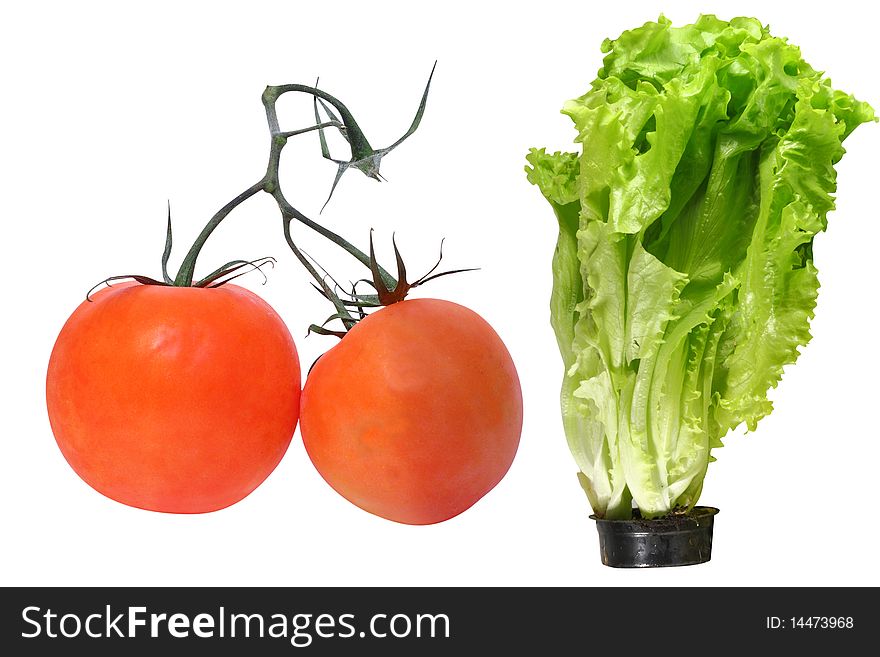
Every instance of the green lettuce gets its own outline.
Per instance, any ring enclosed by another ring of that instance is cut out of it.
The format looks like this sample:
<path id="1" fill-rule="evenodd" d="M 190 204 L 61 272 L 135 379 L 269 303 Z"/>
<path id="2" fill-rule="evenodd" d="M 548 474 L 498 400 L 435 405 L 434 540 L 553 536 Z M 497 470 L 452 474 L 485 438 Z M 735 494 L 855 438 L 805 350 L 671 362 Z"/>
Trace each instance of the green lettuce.
<path id="1" fill-rule="evenodd" d="M 838 90 L 802 59 L 800 50 L 749 17 L 727 22 L 707 14 L 692 25 L 675 28 L 664 17 L 603 43 L 604 64 L 587 94 L 564 105 L 563 112 L 573 120 L 581 153 L 550 153 L 532 148 L 525 172 L 554 208 L 560 230 L 553 260 L 551 319 L 565 367 L 560 401 L 566 437 L 580 471 L 579 479 L 597 516 L 626 519 L 635 505 L 646 518 L 692 507 L 698 501 L 711 454 L 727 431 L 745 422 L 749 430 L 773 409 L 767 394 L 807 342 L 819 285 L 812 252 L 813 237 L 825 228 L 836 185 L 835 166 L 844 153 L 841 143 L 860 123 L 875 120 L 871 107 Z"/>

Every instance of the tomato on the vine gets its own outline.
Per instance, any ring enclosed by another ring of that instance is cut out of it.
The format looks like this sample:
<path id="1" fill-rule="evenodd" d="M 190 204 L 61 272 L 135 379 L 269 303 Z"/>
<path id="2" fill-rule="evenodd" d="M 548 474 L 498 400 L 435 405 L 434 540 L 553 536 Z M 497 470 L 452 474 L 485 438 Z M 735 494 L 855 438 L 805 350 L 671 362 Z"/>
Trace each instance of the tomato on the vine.
<path id="1" fill-rule="evenodd" d="M 516 370 L 504 343 L 486 321 L 468 308 L 443 300 L 415 299 L 396 302 L 364 318 L 316 362 L 307 379 L 302 395 L 301 434 L 310 458 L 324 479 L 340 494 L 358 506 L 381 517 L 408 524 L 429 524 L 444 521 L 465 511 L 498 484 L 511 465 L 519 443 L 522 424 L 522 395 Z"/>
<path id="2" fill-rule="evenodd" d="M 241 500 L 265 479 L 284 455 L 299 417 L 300 373 L 296 348 L 283 322 L 263 300 L 228 282 L 275 259 L 232 260 L 202 279 L 195 278 L 196 261 L 207 240 L 234 208 L 261 192 L 272 195 L 281 213 L 285 241 L 336 311 L 324 324 L 310 326 L 310 332 L 341 337 L 343 341 L 318 360 L 303 391 L 302 436 L 310 457 L 324 478 L 344 496 L 371 513 L 407 524 L 439 523 L 464 511 L 490 491 L 508 471 L 517 449 L 522 427 L 522 396 L 515 367 L 501 339 L 479 315 L 454 303 L 430 299 L 404 300 L 408 291 L 436 278 L 468 269 L 434 273 L 440 263 L 411 284 L 393 237 L 397 276 L 391 276 L 376 260 L 371 233 L 369 255 L 296 209 L 282 192 L 279 170 L 282 150 L 290 138 L 318 129 L 323 155 L 339 165 L 331 191 L 349 168 L 378 180 L 381 159 L 416 132 L 425 110 L 433 69 L 410 129 L 389 146 L 374 150 L 345 104 L 316 86 L 293 84 L 267 87 L 262 96 L 271 138 L 268 164 L 262 177 L 218 210 L 199 233 L 173 278 L 168 271 L 173 236 L 169 209 L 161 281 L 141 275 L 113 276 L 103 282 L 129 278 L 135 280 L 100 292 L 77 308 L 60 333 L 51 357 L 47 380 L 47 402 L 51 426 L 62 452 L 75 471 L 96 490 L 125 504 L 159 511 L 193 513 L 217 510 Z M 297 246 L 292 225 L 304 225 L 337 245 L 370 269 L 375 294 L 346 293 Z M 296 92 L 312 96 L 316 124 L 299 130 L 281 131 L 275 104 L 282 95 Z M 350 159 L 332 159 L 323 132 L 337 128 L 351 149 Z M 337 319 L 344 331 L 326 327 Z"/>
<path id="3" fill-rule="evenodd" d="M 124 283 L 102 291 L 80 305 L 68 320 L 56 341 L 49 363 L 46 394 L 50 422 L 59 447 L 72 468 L 94 489 L 119 502 L 150 510 L 180 513 L 202 513 L 224 508 L 244 498 L 270 474 L 287 450 L 299 416 L 300 370 L 296 348 L 284 323 L 267 303 L 246 289 L 233 285 L 211 288 L 181 287 Z"/>

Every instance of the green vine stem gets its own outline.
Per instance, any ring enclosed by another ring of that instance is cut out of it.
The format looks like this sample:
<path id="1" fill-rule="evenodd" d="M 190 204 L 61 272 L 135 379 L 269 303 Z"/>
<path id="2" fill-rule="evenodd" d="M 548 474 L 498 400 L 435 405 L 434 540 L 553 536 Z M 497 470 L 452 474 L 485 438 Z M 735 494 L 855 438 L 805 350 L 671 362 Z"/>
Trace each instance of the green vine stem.
<path id="1" fill-rule="evenodd" d="M 333 185 L 334 190 L 342 174 L 349 168 L 357 168 L 370 177 L 379 179 L 379 168 L 382 157 L 395 148 L 413 133 L 418 126 L 424 113 L 429 89 L 434 70 L 432 70 L 416 115 L 408 131 L 390 147 L 373 149 L 351 112 L 340 100 L 316 87 L 298 84 L 291 84 L 267 87 L 261 96 L 270 132 L 270 150 L 268 163 L 264 176 L 226 204 L 212 217 L 198 236 L 182 261 L 179 271 L 171 283 L 176 286 L 192 286 L 198 256 L 211 234 L 234 209 L 260 191 L 270 194 L 275 200 L 282 215 L 285 238 L 293 253 L 317 282 L 323 294 L 331 300 L 347 330 L 357 321 L 339 298 L 300 250 L 293 239 L 290 225 L 294 220 L 308 227 L 336 244 L 366 266 L 371 268 L 371 260 L 369 256 L 339 235 L 307 217 L 289 202 L 282 191 L 279 176 L 281 153 L 289 138 L 316 130 L 320 132 L 322 152 L 330 160 L 323 131 L 331 127 L 339 130 L 349 144 L 352 157 L 346 161 L 333 160 L 339 167 Z M 320 100 L 323 108 L 331 115 L 331 121 L 318 121 L 314 126 L 292 131 L 281 131 L 277 115 L 276 104 L 281 95 L 292 92 L 310 94 L 316 104 Z M 396 278 L 380 267 L 379 274 L 384 284 L 391 289 L 397 286 Z M 170 251 L 170 217 L 169 213 L 169 229 L 163 261 L 163 272 L 169 282 L 165 269 Z M 338 112 L 339 118 L 329 109 L 328 104 Z"/>
<path id="2" fill-rule="evenodd" d="M 200 280 L 195 280 L 196 262 L 206 242 L 217 228 L 235 208 L 260 192 L 266 192 L 274 199 L 281 213 L 284 237 L 291 251 L 315 281 L 314 287 L 333 304 L 335 311 L 322 325 L 310 325 L 309 332 L 341 337 L 367 314 L 365 308 L 375 308 L 402 300 L 410 289 L 440 276 L 465 270 L 458 270 L 433 274 L 440 261 L 423 277 L 412 283 L 406 282 L 406 271 L 397 246 L 393 243 L 397 266 L 397 278 L 380 266 L 376 260 L 371 231 L 368 255 L 339 235 L 309 218 L 290 203 L 282 190 L 279 175 L 282 151 L 290 138 L 318 130 L 322 155 L 336 164 L 338 168 L 326 205 L 344 173 L 351 167 L 376 180 L 381 180 L 380 167 L 382 159 L 416 131 L 424 114 L 431 82 L 436 66 L 435 61 L 414 118 L 406 132 L 389 147 L 374 149 L 349 110 L 340 100 L 315 86 L 292 84 L 267 87 L 262 95 L 270 136 L 269 157 L 265 172 L 260 179 L 228 202 L 214 214 L 199 234 L 183 259 L 175 277 L 169 276 L 168 263 L 172 249 L 172 228 L 169 202 L 166 241 L 161 260 L 162 281 L 139 275 L 113 276 L 101 282 L 87 294 L 87 300 L 99 285 L 129 278 L 147 285 L 187 287 L 217 287 L 253 269 L 262 272 L 262 266 L 275 264 L 274 258 L 261 258 L 253 261 L 235 260 L 228 262 Z M 334 243 L 370 270 L 371 277 L 352 284 L 351 291 L 343 290 L 332 277 L 303 252 L 293 238 L 292 227 L 294 221 L 302 224 Z M 312 96 L 316 124 L 301 129 L 282 132 L 275 104 L 285 93 L 303 93 Z M 324 131 L 335 128 L 350 146 L 350 157 L 347 161 L 331 158 Z M 357 286 L 360 282 L 373 286 L 374 294 L 358 295 Z M 333 320 L 341 320 L 345 331 L 336 331 L 326 328 L 326 324 Z M 327 118 L 322 120 L 322 109 Z"/>

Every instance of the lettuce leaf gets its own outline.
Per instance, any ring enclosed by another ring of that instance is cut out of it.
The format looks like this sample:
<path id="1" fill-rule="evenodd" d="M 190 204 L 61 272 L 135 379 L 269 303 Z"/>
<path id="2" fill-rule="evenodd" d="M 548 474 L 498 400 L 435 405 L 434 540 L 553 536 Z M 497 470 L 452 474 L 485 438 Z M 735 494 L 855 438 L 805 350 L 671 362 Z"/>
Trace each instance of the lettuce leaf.
<path id="1" fill-rule="evenodd" d="M 727 431 L 743 423 L 751 430 L 773 409 L 767 394 L 807 342 L 819 285 L 811 247 L 816 234 L 825 229 L 836 186 L 835 165 L 845 153 L 841 143 L 859 124 L 876 119 L 870 106 L 832 88 L 829 80 L 802 60 L 800 50 L 751 17 L 727 21 L 709 15 L 678 29 L 663 17 L 603 43 L 604 64 L 585 96 L 566 102 L 562 111 L 574 121 L 580 153 L 552 153 L 532 148 L 525 172 L 553 207 L 559 231 L 552 267 L 551 321 L 565 366 L 561 396 L 564 431 L 580 472 L 579 479 L 597 516 L 630 518 L 634 504 L 644 517 L 656 517 L 697 503 L 711 455 Z"/>

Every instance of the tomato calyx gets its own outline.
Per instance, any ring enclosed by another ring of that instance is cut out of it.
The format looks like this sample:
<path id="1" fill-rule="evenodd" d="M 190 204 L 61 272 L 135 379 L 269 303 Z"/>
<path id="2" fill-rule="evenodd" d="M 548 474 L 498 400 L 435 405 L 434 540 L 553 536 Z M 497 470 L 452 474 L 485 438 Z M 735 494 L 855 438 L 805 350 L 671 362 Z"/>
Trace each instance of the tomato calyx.
<path id="1" fill-rule="evenodd" d="M 329 317 L 320 325 L 312 324 L 307 334 L 312 332 L 322 335 L 330 335 L 341 338 L 345 336 L 352 326 L 367 316 L 366 308 L 381 308 L 404 300 L 411 289 L 443 276 L 470 271 L 475 271 L 479 268 L 462 268 L 435 273 L 443 259 L 443 244 L 445 240 L 441 240 L 438 260 L 430 270 L 412 283 L 408 282 L 405 263 L 396 243 L 396 236 L 392 233 L 392 244 L 396 261 L 397 275 L 393 285 L 389 285 L 376 257 L 372 229 L 369 238 L 369 267 L 372 279 L 361 279 L 352 284 L 351 292 L 346 291 L 331 277 L 335 289 L 330 290 L 326 284 L 322 287 L 312 284 L 320 294 L 335 304 L 339 302 L 347 309 L 346 313 L 335 313 Z M 364 283 L 375 289 L 375 294 L 357 294 L 357 283 Z M 346 330 L 342 331 L 328 329 L 325 325 L 334 320 L 341 320 Z"/>
<path id="2" fill-rule="evenodd" d="M 171 215 L 169 202 L 165 245 L 161 260 L 161 264 L 163 280 L 158 280 L 154 278 L 138 274 L 128 274 L 111 276 L 103 280 L 91 288 L 86 296 L 86 301 L 92 301 L 91 296 L 102 285 L 110 286 L 115 281 L 133 280 L 143 285 L 150 285 L 166 287 L 180 287 L 217 288 L 245 274 L 255 270 L 263 275 L 263 285 L 268 280 L 261 268 L 267 265 L 273 267 L 276 262 L 274 257 L 264 257 L 253 260 L 233 260 L 222 265 L 206 276 L 189 284 L 182 284 L 176 279 L 172 279 L 168 272 L 168 263 L 173 245 Z"/>
<path id="3" fill-rule="evenodd" d="M 263 274 L 263 285 L 268 280 L 261 268 L 266 265 L 273 266 L 277 260 L 273 257 L 265 257 L 250 261 L 238 260 L 227 263 L 204 278 L 188 286 L 183 286 L 158 280 L 147 276 L 135 274 L 117 275 L 106 278 L 91 288 L 85 297 L 89 301 L 94 301 L 91 297 L 94 292 L 103 285 L 110 287 L 114 281 L 132 280 L 144 285 L 151 285 L 163 287 L 217 288 L 222 286 L 238 277 L 255 270 Z"/>
<path id="4" fill-rule="evenodd" d="M 381 275 L 379 266 L 375 254 L 373 238 L 371 229 L 369 238 L 370 250 L 370 269 L 373 280 L 361 279 L 371 285 L 376 291 L 377 306 L 386 306 L 404 300 L 411 289 L 419 286 L 429 281 L 446 275 L 476 270 L 478 268 L 466 268 L 451 270 L 435 273 L 443 258 L 443 244 L 445 240 L 441 240 L 439 257 L 434 266 L 424 275 L 412 283 L 408 283 L 406 279 L 406 267 L 396 243 L 395 235 L 392 233 L 392 242 L 397 268 L 397 282 L 393 289 L 388 286 Z"/>

